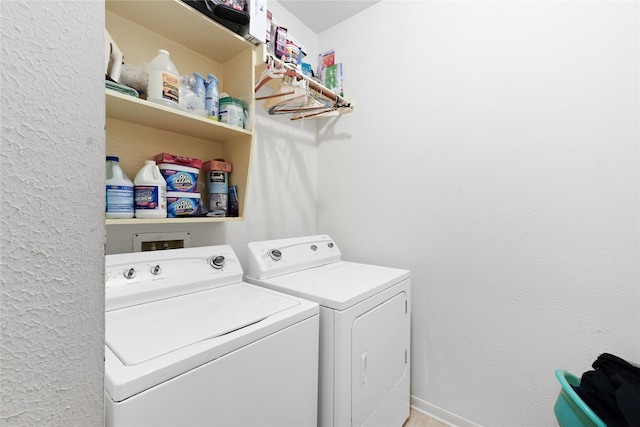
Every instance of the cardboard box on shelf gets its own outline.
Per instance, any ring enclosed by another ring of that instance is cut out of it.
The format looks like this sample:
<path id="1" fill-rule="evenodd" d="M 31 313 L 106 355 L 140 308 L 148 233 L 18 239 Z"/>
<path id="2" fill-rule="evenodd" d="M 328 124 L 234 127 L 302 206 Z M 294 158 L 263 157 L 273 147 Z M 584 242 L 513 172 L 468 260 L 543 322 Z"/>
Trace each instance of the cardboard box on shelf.
<path id="1" fill-rule="evenodd" d="M 247 10 L 250 16 L 249 27 L 248 33 L 244 36 L 247 40 L 256 45 L 260 43 L 264 43 L 267 41 L 266 32 L 271 29 L 267 27 L 267 0 L 247 0 Z"/>
<path id="2" fill-rule="evenodd" d="M 183 156 L 174 155 L 166 153 L 160 153 L 154 157 L 155 162 L 158 164 L 166 163 L 171 164 L 175 164 L 195 168 L 200 169 L 202 165 L 202 160 L 189 157 Z"/>
<path id="3" fill-rule="evenodd" d="M 206 161 L 203 165 L 203 171 L 207 172 L 208 171 L 215 171 L 232 172 L 232 164 L 223 160 L 215 159 Z"/>

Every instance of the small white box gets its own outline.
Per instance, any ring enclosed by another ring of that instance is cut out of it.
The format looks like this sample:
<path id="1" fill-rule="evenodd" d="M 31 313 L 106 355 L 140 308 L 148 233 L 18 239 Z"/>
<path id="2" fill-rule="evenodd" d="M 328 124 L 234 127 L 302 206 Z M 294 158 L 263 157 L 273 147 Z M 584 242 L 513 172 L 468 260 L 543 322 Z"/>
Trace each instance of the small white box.
<path id="1" fill-rule="evenodd" d="M 267 5 L 267 0 L 247 0 L 247 9 L 250 16 L 249 32 L 243 37 L 255 45 L 266 42 Z"/>

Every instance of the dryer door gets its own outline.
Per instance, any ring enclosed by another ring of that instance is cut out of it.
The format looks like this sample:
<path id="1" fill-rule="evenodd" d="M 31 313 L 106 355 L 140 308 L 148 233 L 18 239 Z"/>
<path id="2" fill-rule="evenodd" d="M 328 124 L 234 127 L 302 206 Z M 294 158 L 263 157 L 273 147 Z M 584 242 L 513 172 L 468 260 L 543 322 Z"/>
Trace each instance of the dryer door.
<path id="1" fill-rule="evenodd" d="M 404 384 L 403 379 L 408 373 L 409 326 L 409 315 L 406 311 L 407 295 L 402 292 L 358 317 L 353 324 L 352 333 L 352 426 L 375 425 L 376 421 L 389 420 L 389 412 L 404 411 L 407 390 L 397 385 Z"/>

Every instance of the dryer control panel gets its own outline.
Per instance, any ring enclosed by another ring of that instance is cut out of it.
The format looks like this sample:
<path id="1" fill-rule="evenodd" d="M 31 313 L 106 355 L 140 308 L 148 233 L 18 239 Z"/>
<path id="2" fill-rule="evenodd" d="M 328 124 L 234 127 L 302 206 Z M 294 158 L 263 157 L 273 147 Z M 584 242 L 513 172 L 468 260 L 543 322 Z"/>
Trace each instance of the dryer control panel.
<path id="1" fill-rule="evenodd" d="M 254 242 L 248 244 L 248 267 L 247 276 L 256 279 L 266 279 L 336 262 L 341 259 L 341 253 L 335 242 L 327 235 L 317 235 L 304 237 Z"/>
<path id="2" fill-rule="evenodd" d="M 243 271 L 235 253 L 229 245 L 213 246 L 107 255 L 105 267 L 105 307 L 107 311 L 162 299 L 241 282 Z"/>

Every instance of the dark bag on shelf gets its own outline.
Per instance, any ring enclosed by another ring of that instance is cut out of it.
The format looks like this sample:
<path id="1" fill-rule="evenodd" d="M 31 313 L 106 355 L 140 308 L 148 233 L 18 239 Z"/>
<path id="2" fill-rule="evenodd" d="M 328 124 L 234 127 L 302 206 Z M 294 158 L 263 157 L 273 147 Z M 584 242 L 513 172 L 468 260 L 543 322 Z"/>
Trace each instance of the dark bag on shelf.
<path id="1" fill-rule="evenodd" d="M 185 3 L 217 22 L 239 35 L 243 37 L 248 33 L 250 17 L 248 13 L 244 10 L 238 10 L 225 4 L 220 0 L 181 0 Z"/>

